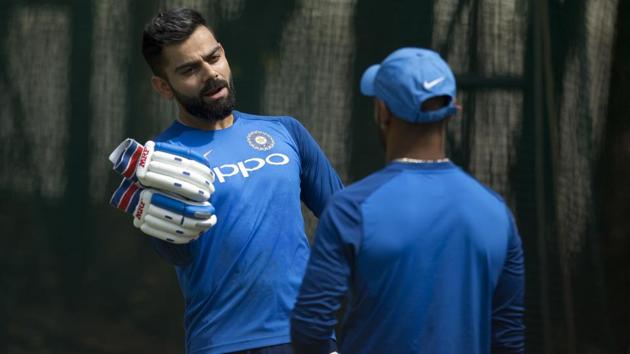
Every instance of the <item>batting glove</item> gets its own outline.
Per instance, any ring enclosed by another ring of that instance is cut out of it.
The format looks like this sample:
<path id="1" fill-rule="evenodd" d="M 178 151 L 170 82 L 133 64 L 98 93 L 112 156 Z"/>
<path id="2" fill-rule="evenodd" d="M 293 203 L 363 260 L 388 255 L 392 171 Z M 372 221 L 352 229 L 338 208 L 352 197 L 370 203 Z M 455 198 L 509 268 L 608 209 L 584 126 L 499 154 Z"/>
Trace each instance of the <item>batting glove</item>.
<path id="1" fill-rule="evenodd" d="M 110 201 L 111 205 L 134 216 L 134 225 L 146 234 L 171 243 L 182 244 L 195 240 L 203 233 L 216 224 L 217 219 L 214 214 L 215 209 L 208 201 L 196 202 L 188 200 L 152 189 L 145 189 L 138 183 L 124 178 L 121 184 L 114 193 Z"/>
<path id="2" fill-rule="evenodd" d="M 109 158 L 117 172 L 127 179 L 137 179 L 143 187 L 149 187 L 172 193 L 194 201 L 203 202 L 208 200 L 214 191 L 214 174 L 207 165 L 207 160 L 199 154 L 187 148 L 166 143 L 149 141 L 143 146 L 133 139 L 127 138 L 111 154 Z"/>

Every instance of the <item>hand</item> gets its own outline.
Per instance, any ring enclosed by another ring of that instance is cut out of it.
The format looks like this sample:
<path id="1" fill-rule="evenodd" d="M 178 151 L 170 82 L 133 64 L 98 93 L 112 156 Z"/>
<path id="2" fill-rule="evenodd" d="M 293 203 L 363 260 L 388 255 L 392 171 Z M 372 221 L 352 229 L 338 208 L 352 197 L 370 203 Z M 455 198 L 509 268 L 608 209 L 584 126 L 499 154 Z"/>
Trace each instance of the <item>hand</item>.
<path id="1" fill-rule="evenodd" d="M 195 240 L 203 233 L 216 224 L 217 219 L 214 213 L 215 209 L 208 201 L 196 202 L 188 200 L 152 189 L 145 189 L 138 183 L 124 178 L 121 184 L 114 193 L 110 201 L 111 205 L 133 215 L 134 219 L 134 225 L 146 234 L 171 243 L 182 244 Z"/>
<path id="2" fill-rule="evenodd" d="M 201 202 L 208 201 L 214 190 L 214 172 L 206 165 L 207 161 L 203 156 L 184 147 L 166 143 L 156 143 L 149 140 L 143 146 L 132 139 L 128 138 L 119 145 L 111 154 L 109 158 L 114 165 L 114 169 L 127 179 L 137 178 L 141 185 L 145 187 L 150 187 L 175 194 L 191 200 Z"/>

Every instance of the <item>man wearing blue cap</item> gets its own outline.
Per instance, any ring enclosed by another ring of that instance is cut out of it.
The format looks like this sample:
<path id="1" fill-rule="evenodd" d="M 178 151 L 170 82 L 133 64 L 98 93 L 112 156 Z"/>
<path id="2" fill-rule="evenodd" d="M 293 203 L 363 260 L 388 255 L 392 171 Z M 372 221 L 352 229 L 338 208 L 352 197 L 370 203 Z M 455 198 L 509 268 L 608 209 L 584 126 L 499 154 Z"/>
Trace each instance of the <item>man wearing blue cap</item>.
<path id="1" fill-rule="evenodd" d="M 524 285 L 523 253 L 519 236 L 511 212 L 500 197 L 449 161 L 444 152 L 445 123 L 457 112 L 455 79 L 450 69 L 437 53 L 420 48 L 403 48 L 392 53 L 380 64 L 367 69 L 361 80 L 361 93 L 375 97 L 375 116 L 386 153 L 387 164 L 385 168 L 335 194 L 325 209 L 316 233 L 314 246 L 291 320 L 292 342 L 296 353 L 326 353 L 327 341 L 336 324 L 336 314 L 348 292 L 346 313 L 340 337 L 340 353 L 426 353 L 437 354 L 524 353 L 523 301 Z"/>

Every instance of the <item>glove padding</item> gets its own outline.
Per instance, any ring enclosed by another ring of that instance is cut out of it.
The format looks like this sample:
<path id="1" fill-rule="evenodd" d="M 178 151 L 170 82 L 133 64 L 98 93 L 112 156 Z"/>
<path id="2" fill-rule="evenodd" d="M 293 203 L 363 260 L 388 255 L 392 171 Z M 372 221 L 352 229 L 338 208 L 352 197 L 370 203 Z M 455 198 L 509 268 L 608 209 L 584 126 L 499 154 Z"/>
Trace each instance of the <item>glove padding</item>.
<path id="1" fill-rule="evenodd" d="M 196 239 L 207 230 L 216 224 L 217 219 L 214 214 L 215 209 L 208 201 L 196 202 L 187 200 L 152 189 L 146 189 L 134 181 L 125 179 L 114 193 L 110 201 L 111 205 L 134 216 L 134 225 L 146 234 L 171 243 L 184 244 Z"/>
<path id="2" fill-rule="evenodd" d="M 158 142 L 148 141 L 143 146 L 131 138 L 127 138 L 113 151 L 109 157 L 114 166 L 114 170 L 118 172 L 127 179 L 137 179 L 143 187 L 150 187 L 175 194 L 194 201 L 203 202 L 208 200 L 214 191 L 214 174 L 207 165 L 207 160 L 199 154 L 189 149 L 171 144 Z"/>

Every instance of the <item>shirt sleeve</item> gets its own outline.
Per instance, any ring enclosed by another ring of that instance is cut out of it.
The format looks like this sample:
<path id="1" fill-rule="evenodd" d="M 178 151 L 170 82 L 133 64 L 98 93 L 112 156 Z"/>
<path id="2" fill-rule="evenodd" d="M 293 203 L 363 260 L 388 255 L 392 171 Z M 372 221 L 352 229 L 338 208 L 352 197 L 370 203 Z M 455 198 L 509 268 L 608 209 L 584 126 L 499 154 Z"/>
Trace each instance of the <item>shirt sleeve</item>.
<path id="1" fill-rule="evenodd" d="M 314 214 L 319 217 L 328 200 L 335 192 L 343 187 L 341 180 L 321 149 L 307 130 L 296 120 L 290 117 L 284 117 L 280 121 L 290 133 L 296 142 L 301 161 L 300 168 L 301 186 L 301 199 Z"/>
<path id="2" fill-rule="evenodd" d="M 507 255 L 493 298 L 492 329 L 492 354 L 525 353 L 524 337 L 525 327 L 523 322 L 524 306 L 524 291 L 525 283 L 524 256 L 521 241 L 512 215 L 508 211 L 510 219 L 510 236 Z"/>
<path id="3" fill-rule="evenodd" d="M 361 234 L 361 217 L 358 209 L 350 203 L 346 203 L 335 198 L 324 212 L 316 231 L 314 246 L 309 260 L 304 278 L 291 319 L 291 340 L 296 353 L 304 354 L 329 353 L 328 341 L 331 337 L 337 322 L 336 315 L 348 290 L 355 256 L 359 247 Z"/>
<path id="4" fill-rule="evenodd" d="M 192 260 L 192 254 L 190 250 L 191 243 L 183 244 L 173 244 L 150 236 L 150 242 L 153 248 L 156 252 L 161 257 L 171 264 L 175 266 L 185 266 L 189 264 Z"/>

